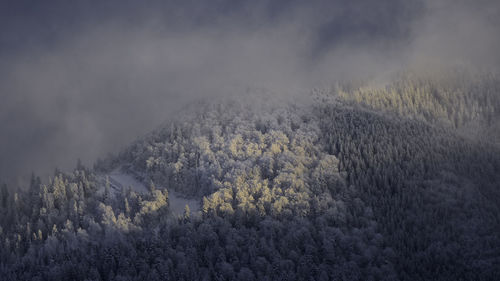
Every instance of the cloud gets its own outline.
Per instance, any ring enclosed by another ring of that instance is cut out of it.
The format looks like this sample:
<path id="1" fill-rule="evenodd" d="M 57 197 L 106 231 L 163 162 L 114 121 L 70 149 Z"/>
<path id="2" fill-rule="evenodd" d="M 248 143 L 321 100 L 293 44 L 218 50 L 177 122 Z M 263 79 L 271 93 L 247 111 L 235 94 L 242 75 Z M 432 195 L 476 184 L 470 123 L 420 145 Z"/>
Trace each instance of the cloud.
<path id="1" fill-rule="evenodd" d="M 300 94 L 315 86 L 324 86 L 336 80 L 357 77 L 370 77 L 427 61 L 446 63 L 462 60 L 482 66 L 498 64 L 496 27 L 495 4 L 484 0 L 478 8 L 463 0 L 458 6 L 442 0 L 437 4 L 433 1 L 337 1 L 291 1 L 223 1 L 201 5 L 195 1 L 185 1 L 181 4 L 159 1 L 148 7 L 138 6 L 133 0 L 91 5 L 77 0 L 73 6 L 63 1 L 57 5 L 37 4 L 33 7 L 15 3 L 8 7 L 12 12 L 3 15 L 0 55 L 3 63 L 0 67 L 0 89 L 2 101 L 0 105 L 0 178 L 24 175 L 34 170 L 40 173 L 50 172 L 54 167 L 71 168 L 79 157 L 88 163 L 109 152 L 115 152 L 137 137 L 150 131 L 193 99 L 245 93 L 248 88 L 261 88 L 284 95 Z"/>
<path id="2" fill-rule="evenodd" d="M 471 1 L 467 0 L 455 1 L 444 0 L 432 1 L 428 0 L 425 5 L 426 11 L 423 16 L 416 21 L 413 28 L 411 51 L 412 63 L 424 65 L 459 65 L 478 68 L 493 69 L 497 70 L 500 63 L 500 57 L 498 53 L 500 46 L 499 28 L 500 24 L 500 4 L 496 1 Z"/>

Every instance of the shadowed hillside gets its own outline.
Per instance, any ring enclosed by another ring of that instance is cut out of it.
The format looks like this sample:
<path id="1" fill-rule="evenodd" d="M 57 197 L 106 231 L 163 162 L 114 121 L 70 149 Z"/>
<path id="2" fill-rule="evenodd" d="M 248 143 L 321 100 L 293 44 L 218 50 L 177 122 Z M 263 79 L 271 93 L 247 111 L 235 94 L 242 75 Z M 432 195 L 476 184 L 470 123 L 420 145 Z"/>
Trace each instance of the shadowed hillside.
<path id="1" fill-rule="evenodd" d="M 116 156 L 98 161 L 92 170 L 79 165 L 72 173 L 57 173 L 46 183 L 33 176 L 29 189 L 14 193 L 4 186 L 1 191 L 0 271 L 7 280 L 352 280 L 495 280 L 500 278 L 500 149 L 490 141 L 479 141 L 463 136 L 461 129 L 476 121 L 488 131 L 499 115 L 498 80 L 491 75 L 472 77 L 455 73 L 444 79 L 420 78 L 405 74 L 383 88 L 370 88 L 345 84 L 334 91 L 319 91 L 300 101 L 283 102 L 265 94 L 198 103 L 182 110 L 175 119 L 136 141 Z M 201 214 L 192 213 L 188 206 L 182 214 L 172 210 L 169 191 L 200 203 Z M 117 188 L 116 180 L 118 167 L 133 186 Z M 138 185 L 149 190 L 140 193 Z"/>

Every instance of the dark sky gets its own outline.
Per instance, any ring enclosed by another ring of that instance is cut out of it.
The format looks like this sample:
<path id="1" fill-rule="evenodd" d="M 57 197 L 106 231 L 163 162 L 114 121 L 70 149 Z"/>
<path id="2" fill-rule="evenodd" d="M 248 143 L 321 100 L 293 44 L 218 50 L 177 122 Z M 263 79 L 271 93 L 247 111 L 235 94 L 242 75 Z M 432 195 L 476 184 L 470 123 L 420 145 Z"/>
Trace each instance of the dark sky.
<path id="1" fill-rule="evenodd" d="M 428 68 L 459 64 L 493 69 L 499 65 L 500 14 L 498 1 L 400 0 L 359 1 L 355 0 L 311 1 L 244 1 L 236 0 L 198 1 L 140 1 L 122 0 L 100 1 L 10 1 L 2 0 L 0 6 L 0 181 L 12 181 L 33 171 L 43 175 L 57 167 L 71 169 L 78 157 L 90 164 L 98 157 L 117 150 L 157 126 L 190 100 L 218 95 L 237 95 L 249 88 L 263 88 L 281 95 L 302 94 L 312 87 L 323 87 L 339 79 L 380 76 L 411 66 Z"/>
<path id="2" fill-rule="evenodd" d="M 3 52 L 39 50 L 41 48 L 53 48 L 69 38 L 75 37 L 86 29 L 93 29 L 111 22 L 118 23 L 124 28 L 141 27 L 153 20 L 157 25 L 147 27 L 162 30 L 178 30 L 182 31 L 215 26 L 248 30 L 268 27 L 281 21 L 292 21 L 307 28 L 313 28 L 321 48 L 348 39 L 356 40 L 362 44 L 363 40 L 384 39 L 392 39 L 407 36 L 413 19 L 422 14 L 424 5 L 421 1 L 396 1 L 392 0 L 364 1 L 339 0 L 335 1 L 245 1 L 237 0 L 197 1 L 188 0 L 180 1 L 135 1 L 125 0 L 91 1 L 78 0 L 72 1 L 4 1 L 0 3 L 1 47 Z"/>

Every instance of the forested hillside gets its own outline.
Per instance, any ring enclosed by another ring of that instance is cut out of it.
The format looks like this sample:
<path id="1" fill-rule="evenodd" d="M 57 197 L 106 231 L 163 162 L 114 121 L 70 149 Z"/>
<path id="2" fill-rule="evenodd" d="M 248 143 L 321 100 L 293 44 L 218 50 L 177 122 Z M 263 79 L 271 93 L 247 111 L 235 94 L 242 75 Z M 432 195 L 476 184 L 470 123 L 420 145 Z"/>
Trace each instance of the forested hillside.
<path id="1" fill-rule="evenodd" d="M 71 173 L 57 172 L 47 183 L 34 176 L 28 189 L 17 190 L 3 186 L 0 193 L 0 274 L 4 280 L 500 280 L 500 150 L 494 141 L 480 141 L 464 136 L 462 128 L 478 123 L 494 137 L 500 109 L 500 80 L 494 75 L 473 76 L 455 73 L 444 79 L 432 79 L 404 74 L 383 88 L 345 83 L 332 90 L 316 91 L 295 103 L 264 94 L 200 102 L 183 109 L 175 119 L 136 141 L 116 156 L 99 161 L 91 170 L 80 165 Z M 118 167 L 150 187 L 143 194 L 129 187 L 113 194 L 106 174 Z M 187 207 L 182 215 L 169 209 L 169 190 L 200 201 L 201 211 L 192 213 Z"/>
<path id="2" fill-rule="evenodd" d="M 500 144 L 500 86 L 500 82 L 497 76 L 491 73 L 472 72 L 460 69 L 448 72 L 441 72 L 424 75 L 417 75 L 413 72 L 403 72 L 389 82 L 382 86 L 374 86 L 369 83 L 357 82 L 340 84 L 332 91 L 343 100 L 353 105 L 360 105 L 366 108 L 387 112 L 400 117 L 423 120 L 431 124 L 436 124 L 456 129 L 465 136 L 475 136 L 479 134 L 488 138 L 490 142 Z"/>

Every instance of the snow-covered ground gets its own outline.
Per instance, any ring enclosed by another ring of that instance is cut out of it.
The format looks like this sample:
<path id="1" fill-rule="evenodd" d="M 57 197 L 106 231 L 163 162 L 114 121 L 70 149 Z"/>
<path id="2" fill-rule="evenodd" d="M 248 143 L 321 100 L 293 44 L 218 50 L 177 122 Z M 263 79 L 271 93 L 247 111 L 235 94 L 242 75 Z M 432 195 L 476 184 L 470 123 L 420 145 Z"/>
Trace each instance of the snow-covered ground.
<path id="1" fill-rule="evenodd" d="M 104 192 L 104 188 L 106 183 L 106 178 L 110 179 L 109 180 L 110 186 L 110 191 L 113 196 L 122 191 L 122 188 L 128 189 L 130 186 L 134 192 L 141 193 L 145 193 L 149 191 L 141 182 L 136 179 L 132 175 L 122 172 L 119 167 L 108 174 L 100 176 L 100 180 L 102 184 L 100 190 L 97 192 L 101 193 Z"/>
<path id="2" fill-rule="evenodd" d="M 136 179 L 134 176 L 123 172 L 119 168 L 114 170 L 107 176 L 109 176 L 110 184 L 113 185 L 117 186 L 119 191 L 121 191 L 123 186 L 126 190 L 129 186 L 134 191 L 138 193 L 144 193 L 148 192 L 148 190 L 144 184 Z"/>
<path id="3" fill-rule="evenodd" d="M 134 192 L 141 193 L 145 193 L 149 192 L 148 188 L 141 182 L 136 179 L 133 175 L 123 172 L 122 168 L 118 168 L 107 174 L 100 177 L 102 184 L 99 193 L 104 192 L 104 188 L 106 181 L 106 177 L 110 178 L 109 179 L 110 185 L 110 193 L 114 196 L 122 191 L 122 188 L 128 189 L 130 186 Z M 186 198 L 181 194 L 170 189 L 168 189 L 170 208 L 171 211 L 176 214 L 183 214 L 186 205 L 188 205 L 192 214 L 197 214 L 200 210 L 200 200 L 194 199 L 190 199 Z M 163 187 L 156 187 L 160 189 L 163 189 Z"/>
<path id="4" fill-rule="evenodd" d="M 188 205 L 192 214 L 194 214 L 200 211 L 200 204 L 199 200 L 193 199 L 189 199 L 185 198 L 180 194 L 179 193 L 172 190 L 168 190 L 170 209 L 175 213 L 179 214 L 183 214 L 185 206 Z"/>

